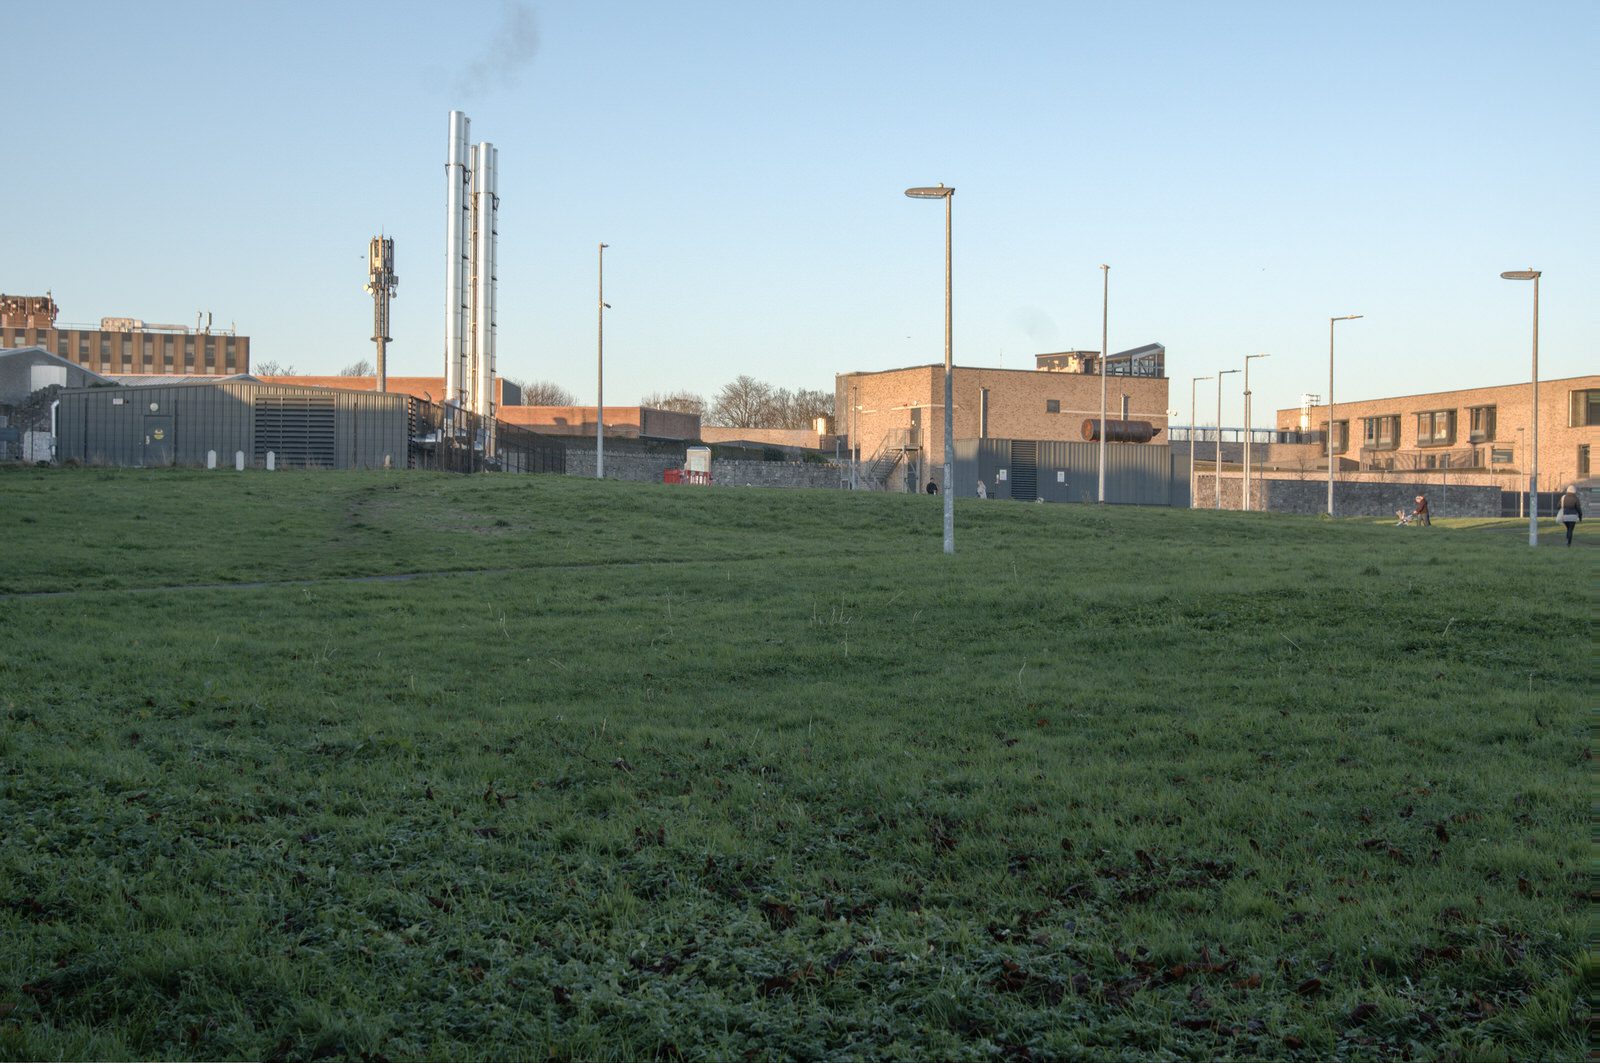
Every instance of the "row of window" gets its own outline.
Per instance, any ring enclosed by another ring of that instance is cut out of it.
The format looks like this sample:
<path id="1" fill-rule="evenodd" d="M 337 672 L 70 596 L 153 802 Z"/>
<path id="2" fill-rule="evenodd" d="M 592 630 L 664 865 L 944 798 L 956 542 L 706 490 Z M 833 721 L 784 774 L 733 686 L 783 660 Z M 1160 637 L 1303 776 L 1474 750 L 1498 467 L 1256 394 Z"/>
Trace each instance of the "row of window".
<path id="1" fill-rule="evenodd" d="M 1514 450 L 1510 447 L 1490 447 L 1487 452 L 1480 449 L 1462 452 L 1453 459 L 1451 452 L 1431 453 L 1416 456 L 1414 464 L 1407 467 L 1430 470 L 1456 468 L 1472 469 L 1500 465 L 1509 465 L 1515 462 Z M 1576 449 L 1575 465 L 1577 476 L 1586 477 L 1590 475 L 1590 444 L 1579 444 Z M 1398 460 L 1394 457 L 1371 458 L 1371 467 L 1392 470 L 1396 469 Z"/>
<path id="2" fill-rule="evenodd" d="M 1416 413 L 1416 445 L 1420 447 L 1440 447 L 1455 445 L 1458 437 L 1458 413 L 1454 408 Z M 1396 450 L 1400 445 L 1401 414 L 1388 414 L 1363 418 L 1362 448 L 1369 450 Z M 1600 426 L 1600 389 L 1583 389 L 1569 392 L 1568 427 Z M 1497 408 L 1494 404 L 1467 408 L 1467 442 L 1474 444 L 1492 442 L 1497 439 Z M 1349 446 L 1349 421 L 1335 421 L 1333 428 L 1335 452 L 1345 452 Z"/>
<path id="3" fill-rule="evenodd" d="M 1121 395 L 1119 419 L 1128 420 L 1130 416 L 1130 395 Z M 1061 410 L 1061 400 L 1048 398 L 1045 402 L 1045 413 L 1059 414 Z"/>

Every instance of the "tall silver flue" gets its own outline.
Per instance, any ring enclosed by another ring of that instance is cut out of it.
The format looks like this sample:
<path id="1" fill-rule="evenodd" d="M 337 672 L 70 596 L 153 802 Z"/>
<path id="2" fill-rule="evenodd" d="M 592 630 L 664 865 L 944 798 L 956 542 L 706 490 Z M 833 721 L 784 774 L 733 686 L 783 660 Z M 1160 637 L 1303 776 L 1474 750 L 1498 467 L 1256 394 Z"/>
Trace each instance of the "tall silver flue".
<path id="1" fill-rule="evenodd" d="M 490 142 L 481 142 L 475 146 L 472 182 L 472 324 L 470 357 L 472 394 L 469 404 L 489 428 L 485 441 L 486 455 L 493 453 L 493 425 L 496 414 L 495 391 L 496 320 L 497 170 L 498 151 Z"/>
<path id="2" fill-rule="evenodd" d="M 444 402 L 467 405 L 470 288 L 469 283 L 471 260 L 471 173 L 470 120 L 462 111 L 451 111 L 449 117 L 449 137 L 446 166 L 447 180 L 445 377 Z"/>

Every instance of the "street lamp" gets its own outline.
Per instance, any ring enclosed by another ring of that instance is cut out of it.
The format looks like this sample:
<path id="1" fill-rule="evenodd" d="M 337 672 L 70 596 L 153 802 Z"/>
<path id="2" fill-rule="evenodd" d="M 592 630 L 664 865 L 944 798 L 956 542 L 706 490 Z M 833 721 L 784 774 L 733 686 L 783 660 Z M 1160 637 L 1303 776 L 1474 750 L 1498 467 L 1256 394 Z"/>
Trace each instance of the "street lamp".
<path id="1" fill-rule="evenodd" d="M 1334 515 L 1334 489 L 1336 462 L 1334 447 L 1334 323 L 1338 321 L 1359 319 L 1364 316 L 1353 314 L 1330 318 L 1329 367 L 1328 408 L 1327 435 L 1328 472 L 1327 512 L 1330 517 Z"/>
<path id="2" fill-rule="evenodd" d="M 603 298 L 603 252 L 609 245 L 603 242 L 598 244 L 599 266 L 598 273 L 597 378 L 596 479 L 604 479 L 604 460 L 603 437 L 604 416 L 603 395 L 603 331 L 605 310 L 610 308 Z"/>
<path id="3" fill-rule="evenodd" d="M 1102 340 L 1100 361 L 1101 391 L 1098 461 L 1098 504 L 1106 503 L 1105 481 L 1107 398 L 1107 374 L 1109 362 L 1109 350 L 1107 344 L 1107 325 L 1109 265 L 1102 263 L 1103 284 Z"/>
<path id="4" fill-rule="evenodd" d="M 1270 354 L 1261 353 L 1246 356 L 1244 366 L 1244 415 L 1243 480 L 1242 509 L 1251 510 L 1250 497 L 1252 410 L 1251 391 L 1249 385 L 1249 362 L 1253 359 L 1270 357 Z"/>
<path id="5" fill-rule="evenodd" d="M 1220 479 L 1221 475 L 1221 441 L 1222 431 L 1221 422 L 1222 376 L 1241 371 L 1233 368 L 1232 370 L 1220 370 L 1217 375 L 1217 436 L 1215 449 L 1214 468 L 1215 509 L 1221 510 L 1221 503 Z"/>
<path id="6" fill-rule="evenodd" d="M 1538 518 L 1539 502 L 1537 493 L 1539 420 L 1538 407 L 1538 345 L 1539 281 L 1542 271 L 1528 270 L 1501 272 L 1501 278 L 1511 280 L 1532 280 L 1534 284 L 1532 350 L 1532 418 L 1529 467 L 1530 471 L 1529 482 L 1529 545 L 1536 548 L 1538 540 Z"/>
<path id="7" fill-rule="evenodd" d="M 1211 380 L 1211 375 L 1192 377 L 1191 390 L 1191 414 L 1189 431 L 1190 453 L 1190 479 L 1191 509 L 1196 508 L 1195 492 L 1196 482 L 1196 452 L 1195 445 L 1196 423 L 1196 400 L 1197 382 L 1204 380 Z"/>
<path id="8" fill-rule="evenodd" d="M 952 312 L 951 226 L 951 207 L 954 190 L 941 184 L 936 187 L 915 187 L 905 190 L 905 196 L 916 199 L 942 199 L 946 205 L 945 248 L 945 329 L 944 374 L 944 481 L 942 487 L 944 498 L 943 529 L 943 549 L 946 554 L 954 554 L 953 485 Z"/>

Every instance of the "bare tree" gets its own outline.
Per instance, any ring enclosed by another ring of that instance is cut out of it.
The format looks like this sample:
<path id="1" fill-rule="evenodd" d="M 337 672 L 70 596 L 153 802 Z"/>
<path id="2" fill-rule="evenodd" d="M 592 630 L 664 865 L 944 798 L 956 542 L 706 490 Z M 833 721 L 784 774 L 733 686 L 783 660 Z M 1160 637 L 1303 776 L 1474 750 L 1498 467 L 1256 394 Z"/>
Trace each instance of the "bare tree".
<path id="1" fill-rule="evenodd" d="M 289 376 L 296 375 L 295 366 L 283 364 L 273 360 L 268 360 L 254 364 L 251 371 L 252 375 L 265 376 Z"/>
<path id="2" fill-rule="evenodd" d="M 571 406 L 576 404 L 576 399 L 572 392 L 554 382 L 512 377 L 508 376 L 503 378 L 517 386 L 521 393 L 521 404 L 525 406 Z"/>
<path id="3" fill-rule="evenodd" d="M 791 392 L 787 389 L 780 389 L 774 392 L 768 427 L 790 429 L 811 429 L 816 419 L 823 416 L 832 416 L 834 399 L 833 394 L 811 389 L 801 388 Z"/>
<path id="4" fill-rule="evenodd" d="M 655 392 L 643 397 L 639 402 L 642 406 L 669 411 L 695 415 L 704 419 L 707 414 L 707 402 L 701 395 L 687 391 Z"/>
<path id="5" fill-rule="evenodd" d="M 348 377 L 370 376 L 375 374 L 375 367 L 371 361 L 365 358 L 361 358 L 341 369 L 338 375 Z"/>
<path id="6" fill-rule="evenodd" d="M 772 387 L 747 375 L 742 374 L 733 381 L 723 386 L 714 400 L 707 419 L 713 425 L 725 427 L 765 427 L 771 418 L 774 393 Z"/>

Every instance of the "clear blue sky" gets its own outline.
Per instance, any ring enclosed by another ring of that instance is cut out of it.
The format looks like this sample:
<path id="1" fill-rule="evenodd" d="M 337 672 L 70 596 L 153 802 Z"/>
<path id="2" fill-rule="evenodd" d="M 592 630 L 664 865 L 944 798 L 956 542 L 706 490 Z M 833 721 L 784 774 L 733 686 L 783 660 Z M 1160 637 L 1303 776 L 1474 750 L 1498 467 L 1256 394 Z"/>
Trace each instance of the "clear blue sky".
<path id="1" fill-rule="evenodd" d="M 254 356 L 328 373 L 371 353 L 365 245 L 381 229 L 397 240 L 392 372 L 442 373 L 445 116 L 459 107 L 500 151 L 500 371 L 557 382 L 593 402 L 595 244 L 607 241 L 607 398 L 622 403 L 659 388 L 712 392 L 739 372 L 790 387 L 832 388 L 835 372 L 933 362 L 942 358 L 942 220 L 938 204 L 905 199 L 909 184 L 955 185 L 956 362 L 1025 368 L 1036 351 L 1100 346 L 1100 262 L 1111 263 L 1110 346 L 1167 343 L 1173 403 L 1187 417 L 1189 378 L 1270 351 L 1252 366 L 1258 423 L 1326 386 L 1327 317 L 1354 311 L 1367 319 L 1340 325 L 1340 397 L 1352 398 L 1527 379 L 1532 290 L 1497 273 L 1542 268 L 1541 376 L 1594 372 L 1600 347 L 1600 62 L 1600 3 L 814 3 L 213 3 L 5 1 L 1 79 L 8 123 L 0 292 L 55 293 L 67 321 L 122 315 L 182 323 L 204 308 L 252 337 Z M 1229 377 L 1223 420 L 1240 421 L 1239 377 Z"/>

